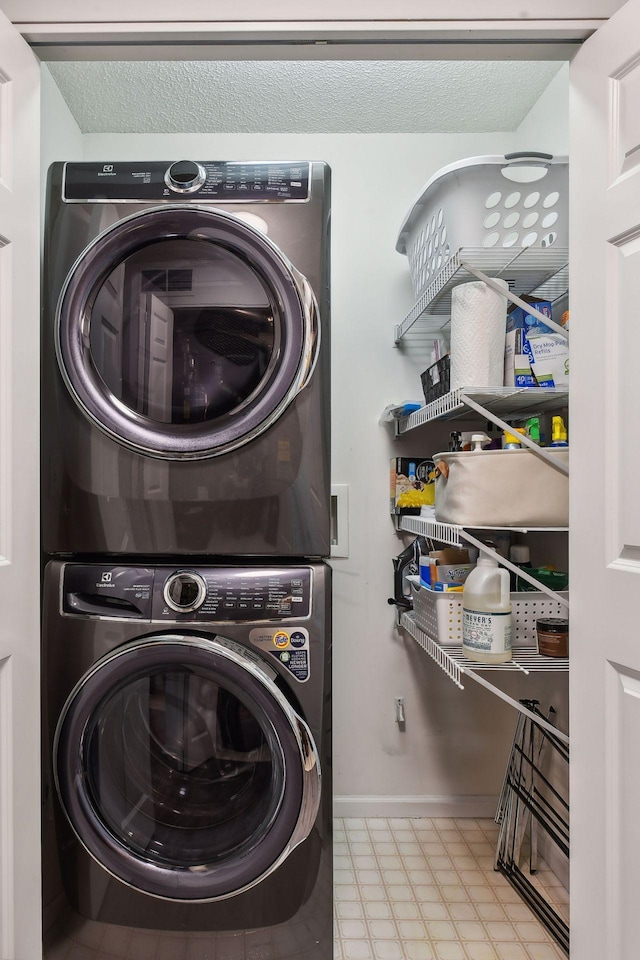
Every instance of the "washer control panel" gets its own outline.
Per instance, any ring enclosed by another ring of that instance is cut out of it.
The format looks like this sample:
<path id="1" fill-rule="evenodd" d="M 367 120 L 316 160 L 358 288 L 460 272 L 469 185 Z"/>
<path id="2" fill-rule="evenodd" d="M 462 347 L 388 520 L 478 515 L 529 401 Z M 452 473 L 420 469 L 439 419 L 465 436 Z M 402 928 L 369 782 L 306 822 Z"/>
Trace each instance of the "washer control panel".
<path id="1" fill-rule="evenodd" d="M 150 567 L 127 565 L 114 566 L 95 564 L 67 563 L 64 569 L 61 601 L 63 614 L 71 615 L 144 620 L 158 622 L 224 623 L 299 620 L 309 617 L 311 610 L 312 571 L 309 567 L 295 566 L 244 567 L 240 566 L 172 567 Z"/>
<path id="2" fill-rule="evenodd" d="M 310 162 L 247 162 L 180 160 L 174 161 L 87 163 L 67 163 L 64 170 L 62 200 L 68 202 L 127 202 L 182 201 L 189 199 L 204 201 L 212 200 L 242 203 L 296 200 L 305 201 L 309 198 L 310 184 Z"/>

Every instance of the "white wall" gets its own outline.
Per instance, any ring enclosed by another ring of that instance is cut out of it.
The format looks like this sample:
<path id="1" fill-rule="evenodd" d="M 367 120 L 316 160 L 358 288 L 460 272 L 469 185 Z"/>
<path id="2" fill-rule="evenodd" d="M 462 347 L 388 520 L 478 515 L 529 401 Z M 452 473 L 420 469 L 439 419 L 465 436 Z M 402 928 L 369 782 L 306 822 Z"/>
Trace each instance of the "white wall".
<path id="1" fill-rule="evenodd" d="M 558 73 L 518 127 L 515 137 L 519 148 L 552 153 L 556 155 L 568 155 L 569 151 L 569 63 L 562 65 Z"/>
<path id="2" fill-rule="evenodd" d="M 41 197 L 41 207 L 44 212 L 45 193 L 47 174 L 50 164 L 59 160 L 81 160 L 83 156 L 83 135 L 60 93 L 47 66 L 43 65 L 41 71 L 41 182 L 42 186 Z"/>
<path id="3" fill-rule="evenodd" d="M 463 693 L 409 639 L 393 630 L 394 615 L 386 600 L 392 590 L 392 557 L 402 550 L 403 540 L 394 532 L 388 513 L 389 457 L 399 455 L 428 456 L 444 446 L 449 425 L 441 426 L 439 439 L 430 427 L 395 444 L 387 427 L 378 425 L 379 414 L 388 403 L 421 396 L 419 374 L 428 360 L 423 349 L 395 350 L 391 327 L 405 315 L 413 300 L 406 260 L 394 251 L 398 227 L 422 185 L 440 166 L 466 156 L 509 151 L 522 146 L 515 133 L 463 135 L 88 135 L 83 138 L 84 159 L 279 158 L 326 159 L 333 171 L 332 258 L 332 326 L 333 480 L 350 486 L 350 557 L 334 561 L 334 784 L 341 811 L 387 815 L 417 814 L 490 813 L 500 786 L 515 721 L 515 712 L 469 680 Z M 506 681 L 512 694 L 538 697 L 546 703 L 553 688 L 548 680 L 512 677 Z M 394 696 L 405 697 L 407 724 L 404 733 L 394 723 Z"/>

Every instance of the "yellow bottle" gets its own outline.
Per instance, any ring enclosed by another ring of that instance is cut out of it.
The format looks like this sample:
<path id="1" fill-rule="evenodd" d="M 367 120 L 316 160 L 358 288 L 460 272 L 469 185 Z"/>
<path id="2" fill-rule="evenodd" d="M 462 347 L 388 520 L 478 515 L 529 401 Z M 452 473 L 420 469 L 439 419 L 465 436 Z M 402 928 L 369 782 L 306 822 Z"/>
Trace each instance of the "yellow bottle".
<path id="1" fill-rule="evenodd" d="M 512 432 L 504 431 L 504 445 L 503 449 L 520 449 L 522 445 L 518 435 L 526 435 L 526 428 L 514 428 Z"/>
<path id="2" fill-rule="evenodd" d="M 567 436 L 568 438 L 567 430 L 562 417 L 560 416 L 552 416 L 552 441 L 551 446 L 556 447 L 561 446 L 568 447 Z"/>

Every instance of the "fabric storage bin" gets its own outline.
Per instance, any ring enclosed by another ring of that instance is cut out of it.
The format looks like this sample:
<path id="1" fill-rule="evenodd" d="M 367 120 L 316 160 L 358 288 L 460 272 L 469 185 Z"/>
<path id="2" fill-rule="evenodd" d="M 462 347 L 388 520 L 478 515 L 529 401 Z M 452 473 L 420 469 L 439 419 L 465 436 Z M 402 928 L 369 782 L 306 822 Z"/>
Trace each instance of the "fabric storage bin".
<path id="1" fill-rule="evenodd" d="M 416 298 L 422 294 L 455 252 L 460 248 L 511 249 L 513 256 L 523 248 L 568 247 L 568 163 L 566 158 L 537 153 L 520 153 L 501 156 L 484 156 L 465 159 L 442 168 L 427 183 L 402 224 L 396 246 L 397 251 L 407 256 Z"/>
<path id="2" fill-rule="evenodd" d="M 487 450 L 436 454 L 435 458 L 437 471 L 436 482 L 435 517 L 437 521 L 477 527 L 563 527 L 569 524 L 569 479 L 530 449 L 515 450 Z M 567 465 L 569 461 L 569 448 L 545 448 L 545 452 Z"/>
<path id="3" fill-rule="evenodd" d="M 419 577 L 411 575 L 407 578 L 410 585 L 416 623 L 420 629 L 443 645 L 462 646 L 463 632 L 463 594 L 431 591 L 420 584 Z M 538 618 L 559 617 L 566 617 L 566 608 L 558 601 L 541 592 L 512 592 L 510 596 L 513 610 L 512 617 L 512 647 L 537 647 L 536 622 Z M 568 593 L 564 591 L 561 595 L 568 598 Z"/>

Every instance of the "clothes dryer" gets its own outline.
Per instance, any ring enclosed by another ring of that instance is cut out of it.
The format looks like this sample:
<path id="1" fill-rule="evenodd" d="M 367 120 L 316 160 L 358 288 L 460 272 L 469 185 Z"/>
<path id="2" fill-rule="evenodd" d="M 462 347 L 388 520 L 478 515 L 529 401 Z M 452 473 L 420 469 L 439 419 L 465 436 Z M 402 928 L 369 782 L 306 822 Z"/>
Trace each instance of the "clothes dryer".
<path id="1" fill-rule="evenodd" d="M 44 307 L 42 391 L 43 497 L 43 547 L 46 554 L 253 556 L 323 557 L 329 554 L 329 167 L 321 162 L 246 163 L 197 161 L 157 162 L 55 163 L 49 173 L 45 230 Z"/>
<path id="2" fill-rule="evenodd" d="M 45 570 L 43 666 L 43 867 L 46 959 L 80 952 L 104 960 L 127 955 L 156 960 L 187 956 L 249 958 L 306 956 L 314 960 L 332 959 L 330 680 L 330 569 L 322 564 L 183 567 L 53 561 Z"/>

